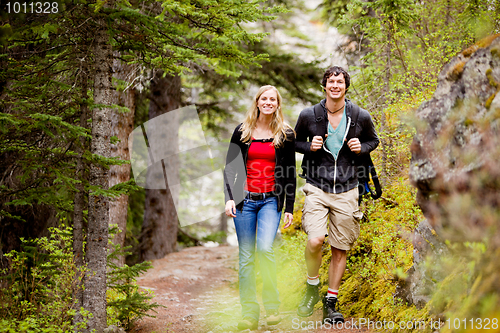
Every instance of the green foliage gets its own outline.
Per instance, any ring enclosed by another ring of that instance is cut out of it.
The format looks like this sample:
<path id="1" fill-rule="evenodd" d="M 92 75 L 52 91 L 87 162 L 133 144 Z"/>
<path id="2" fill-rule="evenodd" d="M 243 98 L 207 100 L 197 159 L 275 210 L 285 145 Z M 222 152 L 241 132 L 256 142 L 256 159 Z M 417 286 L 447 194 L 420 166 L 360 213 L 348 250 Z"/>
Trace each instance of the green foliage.
<path id="1" fill-rule="evenodd" d="M 74 265 L 72 243 L 72 227 L 66 227 L 61 229 L 53 228 L 49 230 L 51 234 L 49 238 L 44 237 L 32 240 L 22 240 L 22 251 L 12 251 L 5 255 L 11 262 L 10 270 L 1 276 L 0 280 L 4 288 L 0 289 L 0 332 L 73 332 L 74 328 L 72 321 L 76 311 L 73 299 L 77 286 L 77 279 L 81 280 L 84 275 L 84 268 L 78 268 Z M 136 278 L 151 267 L 151 262 L 145 262 L 131 266 L 125 265 L 121 267 L 114 264 L 117 257 L 124 254 L 126 249 L 122 249 L 118 246 L 114 246 L 114 250 L 108 256 L 108 289 L 107 293 L 108 305 L 108 324 L 117 324 L 129 329 L 135 321 L 145 316 L 152 316 L 146 313 L 160 306 L 156 303 L 149 303 L 153 296 L 150 292 L 140 290 L 136 282 Z M 83 308 L 78 310 L 86 317 L 88 316 Z M 117 229 L 112 227 L 111 234 L 116 233 Z M 85 321 L 78 325 L 85 326 Z"/>
<path id="2" fill-rule="evenodd" d="M 213 233 L 203 237 L 202 241 L 207 242 L 211 241 L 212 242 L 222 243 L 226 240 L 227 236 L 227 233 L 223 231 L 220 231 Z"/>
<path id="3" fill-rule="evenodd" d="M 110 229 L 110 236 L 109 244 L 114 249 L 108 254 L 107 261 L 108 268 L 107 281 L 107 301 L 108 325 L 118 325 L 123 327 L 127 330 L 131 329 L 136 321 L 144 317 L 155 317 L 147 313 L 162 305 L 148 302 L 155 296 L 149 291 L 140 290 L 135 279 L 152 267 L 151 262 L 147 261 L 135 264 L 130 266 L 126 264 L 122 266 L 116 263 L 119 257 L 131 254 L 128 248 L 123 248 L 119 245 L 113 244 L 112 239 L 118 230 L 116 225 Z"/>
<path id="4" fill-rule="evenodd" d="M 347 269 L 341 289 L 340 300 L 345 307 L 348 315 L 359 317 L 391 320 L 395 322 L 425 317 L 427 309 L 419 312 L 413 306 L 409 307 L 400 300 L 393 296 L 399 281 L 406 278 L 406 271 L 413 265 L 413 247 L 409 239 L 410 233 L 418 224 L 423 217 L 415 201 L 416 190 L 412 188 L 407 179 L 401 178 L 394 180 L 384 188 L 385 192 L 384 198 L 364 203 L 365 215 L 362 221 L 360 236 L 354 247 L 348 252 Z M 405 318 L 401 318 L 401 312 L 405 313 Z M 327 272 L 326 265 L 323 269 Z"/>
<path id="5" fill-rule="evenodd" d="M 265 54 L 246 53 L 237 47 L 238 43 L 252 43 L 260 41 L 267 35 L 263 33 L 251 34 L 241 27 L 242 22 L 270 21 L 276 17 L 272 15 L 285 11 L 283 7 L 277 6 L 270 8 L 260 6 L 256 3 L 238 0 L 218 1 L 215 6 L 213 1 L 205 0 L 197 1 L 164 1 L 160 12 L 143 11 L 142 6 L 135 6 L 128 3 L 117 3 L 116 8 L 107 9 L 103 8 L 116 24 L 110 25 L 111 35 L 116 36 L 115 41 L 117 49 L 130 52 L 121 56 L 127 61 L 140 61 L 149 67 L 160 68 L 172 74 L 183 72 L 190 72 L 193 65 L 207 66 L 222 75 L 238 75 L 237 64 L 247 66 L 255 62 L 267 58 Z M 129 29 L 123 30 L 122 24 L 126 25 Z"/>
<path id="6" fill-rule="evenodd" d="M 436 288 L 428 305 L 431 312 L 435 315 L 447 318 L 452 322 L 444 326 L 443 332 L 453 332 L 453 322 L 465 318 L 488 318 L 490 327 L 496 319 L 497 325 L 500 318 L 500 313 L 497 308 L 500 301 L 498 294 L 498 277 L 499 267 L 497 258 L 500 253 L 498 249 L 491 251 L 492 246 L 486 242 L 467 242 L 452 244 L 450 254 L 434 260 L 445 274 L 445 278 L 437 284 Z M 479 328 L 479 322 L 475 320 L 474 327 Z"/>
<path id="7" fill-rule="evenodd" d="M 111 262 L 107 262 L 111 269 L 108 275 L 108 291 L 107 295 L 108 305 L 108 324 L 116 324 L 113 319 L 115 317 L 119 324 L 127 330 L 131 329 L 135 321 L 145 316 L 152 317 L 148 312 L 160 306 L 159 304 L 148 302 L 155 296 L 149 291 L 140 290 L 136 282 L 136 278 L 142 273 L 153 267 L 150 262 L 144 262 L 129 266 L 126 264 L 122 266 L 116 266 Z"/>
<path id="8" fill-rule="evenodd" d="M 307 235 L 302 232 L 292 236 L 284 236 L 282 242 L 276 251 L 278 288 L 282 305 L 280 310 L 287 311 L 296 311 L 296 310 L 305 290 L 305 283 L 306 269 L 304 256 L 305 246 L 307 242 Z"/>
<path id="9" fill-rule="evenodd" d="M 461 0 L 444 0 L 417 2 L 406 0 L 391 1 L 381 0 L 367 2 L 361 1 L 337 1 L 325 0 L 322 5 L 324 16 L 329 22 L 338 26 L 344 31 L 351 34 L 351 39 L 357 44 L 362 43 L 361 59 L 355 66 L 350 66 L 350 72 L 355 73 L 353 83 L 357 101 L 371 109 L 378 109 L 382 106 L 387 106 L 404 98 L 435 87 L 437 75 L 445 63 L 467 46 L 484 37 L 495 32 L 499 12 L 497 2 L 489 6 L 486 2 L 478 3 L 471 3 Z"/>
<path id="10" fill-rule="evenodd" d="M 90 185 L 76 171 L 77 159 L 80 155 L 86 165 L 93 164 L 106 168 L 114 164 L 124 164 L 122 161 L 92 154 L 89 147 L 90 131 L 86 126 L 81 126 L 82 110 L 100 106 L 94 105 L 91 96 L 92 91 L 82 87 L 84 82 L 86 87 L 92 87 L 92 77 L 85 71 L 90 67 L 91 57 L 87 43 L 91 37 L 92 25 L 78 29 L 88 18 L 88 9 L 82 3 L 74 4 L 63 1 L 59 3 L 59 14 L 23 16 L 15 15 L 5 17 L 2 22 L 10 25 L 10 30 L 5 36 L 8 47 L 3 48 L 0 57 L 3 70 L 0 74 L 2 97 L 0 101 L 0 152 L 2 156 L 0 172 L 5 175 L 0 181 L 0 201 L 5 208 L 5 227 L 12 219 L 27 220 L 29 207 L 44 206 L 61 213 L 71 213 L 73 209 L 73 198 L 80 183 L 87 192 Z M 115 197 L 120 191 L 109 190 L 101 194 Z"/>
<path id="11" fill-rule="evenodd" d="M 127 220 L 125 240 L 125 247 L 130 249 L 131 254 L 126 256 L 126 263 L 130 265 L 137 263 L 139 261 L 138 248 L 140 242 L 139 238 L 142 230 L 142 224 L 144 216 L 145 189 L 140 189 L 130 193 L 129 198 L 129 204 L 127 208 Z"/>
<path id="12" fill-rule="evenodd" d="M 93 78 L 90 74 L 93 67 L 92 40 L 98 18 L 105 16 L 114 50 L 120 52 L 120 60 L 130 63 L 138 63 L 149 68 L 159 68 L 171 74 L 188 73 L 194 68 L 203 67 L 222 76 L 238 76 L 244 68 L 257 65 L 268 58 L 266 54 L 249 51 L 239 46 L 259 42 L 268 34 L 249 32 L 242 27 L 243 23 L 274 20 L 276 14 L 286 11 L 282 6 L 265 7 L 254 2 L 229 0 L 215 2 L 203 1 L 165 1 L 160 8 L 156 1 L 148 1 L 138 4 L 125 1 L 118 1 L 109 6 L 92 2 L 61 2 L 56 20 L 54 15 L 38 15 L 29 20 L 23 15 L 7 16 L 2 22 L 4 38 L 8 46 L 2 50 L 0 61 L 6 70 L 1 72 L 2 96 L 0 104 L 0 153 L 5 157 L 0 166 L 0 173 L 12 175 L 7 181 L 2 177 L 0 189 L 0 202 L 14 206 L 3 215 L 20 216 L 17 212 L 32 204 L 45 204 L 59 211 L 71 212 L 75 186 L 83 181 L 75 171 L 76 159 L 81 148 L 85 163 L 106 167 L 124 162 L 89 153 L 90 131 L 78 125 L 83 108 L 93 109 L 105 106 L 93 104 L 92 94 Z M 105 191 L 84 185 L 86 191 L 91 190 L 97 195 L 115 196 L 121 193 L 117 188 Z M 123 89 L 123 81 L 115 80 L 118 90 Z M 116 104 L 112 108 L 124 112 Z M 86 139 L 84 144 L 79 143 L 81 137 Z M 121 186 L 126 191 L 132 189 Z"/>
<path id="13" fill-rule="evenodd" d="M 255 43 L 248 46 L 248 50 L 253 52 L 260 53 L 265 52 L 269 54 L 269 61 L 261 62 L 259 68 L 255 66 L 242 73 L 240 79 L 245 80 L 259 86 L 271 84 L 282 90 L 281 94 L 284 95 L 284 102 L 286 107 L 294 102 L 317 103 L 317 99 L 321 98 L 320 91 L 320 84 L 322 76 L 319 61 L 312 61 L 306 62 L 300 59 L 296 54 L 284 51 L 278 46 L 271 43 L 266 40 L 260 43 Z"/>
<path id="14" fill-rule="evenodd" d="M 51 234 L 49 238 L 45 237 L 33 240 L 22 240 L 22 251 L 12 251 L 4 256 L 9 258 L 11 265 L 7 275 L 0 278 L 8 287 L 0 289 L 0 328 L 0 332 L 73 332 L 72 318 L 76 311 L 72 296 L 76 288 L 75 276 L 80 280 L 83 276 L 83 270 L 76 267 L 73 261 L 72 244 L 72 229 L 68 227 L 62 229 L 54 228 L 49 229 Z"/>

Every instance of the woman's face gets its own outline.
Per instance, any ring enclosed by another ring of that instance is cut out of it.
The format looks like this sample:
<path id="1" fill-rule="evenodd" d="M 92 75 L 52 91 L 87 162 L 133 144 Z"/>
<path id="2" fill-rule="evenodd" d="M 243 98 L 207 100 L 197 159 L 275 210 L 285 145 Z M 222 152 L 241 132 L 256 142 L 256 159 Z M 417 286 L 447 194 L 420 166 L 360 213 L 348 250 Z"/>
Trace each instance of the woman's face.
<path id="1" fill-rule="evenodd" d="M 273 90 L 275 89 L 270 89 L 262 93 L 257 102 L 257 106 L 262 114 L 269 115 L 273 114 L 276 110 L 278 106 L 278 100 L 276 91 Z"/>

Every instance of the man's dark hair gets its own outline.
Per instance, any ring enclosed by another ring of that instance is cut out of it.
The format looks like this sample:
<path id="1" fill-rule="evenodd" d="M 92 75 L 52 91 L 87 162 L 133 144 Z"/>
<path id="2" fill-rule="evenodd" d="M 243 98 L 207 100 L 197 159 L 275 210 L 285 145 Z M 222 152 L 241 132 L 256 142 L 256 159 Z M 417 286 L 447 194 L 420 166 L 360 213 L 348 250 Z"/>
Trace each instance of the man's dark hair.
<path id="1" fill-rule="evenodd" d="M 346 91 L 349 88 L 350 84 L 350 77 L 348 73 L 341 67 L 337 66 L 333 66 L 333 67 L 328 68 L 324 74 L 321 85 L 322 84 L 323 87 L 326 87 L 327 80 L 333 75 L 336 76 L 340 75 L 342 73 L 344 77 L 346 87 Z"/>

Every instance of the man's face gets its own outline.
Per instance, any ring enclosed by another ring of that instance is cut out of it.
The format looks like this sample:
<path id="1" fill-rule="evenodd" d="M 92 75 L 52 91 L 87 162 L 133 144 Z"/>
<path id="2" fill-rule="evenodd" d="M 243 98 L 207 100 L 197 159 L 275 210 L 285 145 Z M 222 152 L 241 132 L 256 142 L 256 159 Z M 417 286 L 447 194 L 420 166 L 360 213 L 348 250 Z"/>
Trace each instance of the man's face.
<path id="1" fill-rule="evenodd" d="M 330 99 L 337 100 L 345 98 L 346 90 L 346 85 L 343 73 L 340 73 L 336 76 L 333 74 L 327 79 L 325 88 L 326 90 L 326 94 Z"/>

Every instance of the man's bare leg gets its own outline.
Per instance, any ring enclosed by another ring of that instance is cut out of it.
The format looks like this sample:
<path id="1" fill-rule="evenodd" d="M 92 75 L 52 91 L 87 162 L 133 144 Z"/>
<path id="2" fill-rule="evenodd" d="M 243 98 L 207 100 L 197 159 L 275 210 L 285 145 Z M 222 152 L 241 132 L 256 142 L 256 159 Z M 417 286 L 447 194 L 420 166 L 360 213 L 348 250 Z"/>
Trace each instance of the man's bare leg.
<path id="1" fill-rule="evenodd" d="M 310 277 L 318 276 L 322 260 L 322 248 L 325 237 L 322 237 L 312 238 L 307 242 L 305 252 L 305 257 L 307 269 L 307 272 Z"/>
<path id="2" fill-rule="evenodd" d="M 337 295 L 340 285 L 342 277 L 345 271 L 346 265 L 347 251 L 331 247 L 332 255 L 330 264 L 329 269 L 329 290 L 323 301 L 323 320 L 332 323 L 340 322 L 344 322 L 343 315 L 338 311 L 337 300 Z"/>
<path id="3" fill-rule="evenodd" d="M 322 257 L 322 246 L 325 238 L 325 236 L 314 238 L 309 240 L 306 245 L 305 254 L 308 276 L 311 277 L 317 277 L 319 273 L 319 269 L 321 265 Z M 316 280 L 316 284 L 311 284 L 309 278 L 306 284 L 306 291 L 297 311 L 298 315 L 302 317 L 307 317 L 313 314 L 314 306 L 319 300 L 319 284 L 317 279 L 313 279 L 312 281 Z"/>
<path id="4" fill-rule="evenodd" d="M 346 265 L 347 251 L 338 249 L 332 246 L 331 249 L 332 254 L 329 269 L 329 288 L 336 290 L 338 290 L 340 286 L 342 277 L 345 271 Z"/>

